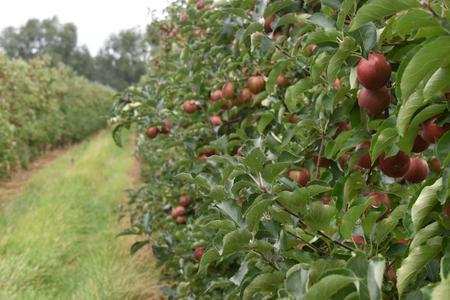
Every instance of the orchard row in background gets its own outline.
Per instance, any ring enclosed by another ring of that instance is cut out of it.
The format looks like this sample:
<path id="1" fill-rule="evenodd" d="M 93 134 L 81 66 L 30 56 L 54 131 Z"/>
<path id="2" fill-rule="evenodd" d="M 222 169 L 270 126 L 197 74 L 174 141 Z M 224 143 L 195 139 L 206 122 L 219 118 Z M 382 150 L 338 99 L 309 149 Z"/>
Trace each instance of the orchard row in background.
<path id="1" fill-rule="evenodd" d="M 31 161 L 53 147 L 57 147 L 79 141 L 83 138 L 106 125 L 105 117 L 111 114 L 111 107 L 114 90 L 96 83 L 91 83 L 84 78 L 79 76 L 70 68 L 60 64 L 58 68 L 49 68 L 49 60 L 37 59 L 28 61 L 18 60 L 11 61 L 6 55 L 0 55 L 0 178 L 9 175 L 11 171 L 27 167 Z"/>

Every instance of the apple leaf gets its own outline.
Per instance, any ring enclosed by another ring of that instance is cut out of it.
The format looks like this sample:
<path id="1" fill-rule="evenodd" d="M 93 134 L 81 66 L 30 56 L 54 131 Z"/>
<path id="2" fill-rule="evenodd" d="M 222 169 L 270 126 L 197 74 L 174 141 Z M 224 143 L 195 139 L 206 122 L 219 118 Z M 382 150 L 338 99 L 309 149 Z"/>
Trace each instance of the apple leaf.
<path id="1" fill-rule="evenodd" d="M 298 110 L 294 109 L 297 107 L 298 98 L 301 94 L 309 89 L 315 85 L 315 84 L 311 78 L 312 77 L 308 77 L 300 80 L 294 85 L 289 87 L 287 90 L 286 94 L 285 103 L 288 108 L 291 112 L 295 112 Z"/>
<path id="2" fill-rule="evenodd" d="M 440 161 L 441 165 L 441 166 L 445 166 L 447 162 L 450 158 L 450 154 L 448 146 L 450 142 L 450 132 L 446 132 L 441 138 L 436 145 L 435 150 L 435 154 L 436 158 Z"/>
<path id="3" fill-rule="evenodd" d="M 292 4 L 294 4 L 297 2 L 290 0 L 284 0 L 286 1 L 281 1 L 273 3 L 266 7 L 264 11 L 264 19 L 266 19 L 271 15 L 279 11 Z"/>
<path id="4" fill-rule="evenodd" d="M 303 219 L 306 224 L 313 230 L 322 230 L 327 231 L 330 227 L 330 222 L 332 218 L 336 215 L 337 211 L 336 209 L 330 206 L 322 204 L 319 200 L 310 204 L 309 207 L 310 212 Z"/>
<path id="5" fill-rule="evenodd" d="M 426 243 L 432 237 L 441 235 L 446 229 L 443 225 L 438 222 L 433 222 L 435 223 L 430 224 L 423 228 L 418 231 L 417 232 L 412 241 L 410 245 L 410 249 L 413 249 L 418 247 Z"/>
<path id="6" fill-rule="evenodd" d="M 309 281 L 309 272 L 303 269 L 301 264 L 297 264 L 290 269 L 287 273 L 285 283 L 286 289 L 290 294 L 294 296 L 296 300 L 301 300 L 303 295 L 307 293 L 308 289 Z"/>
<path id="7" fill-rule="evenodd" d="M 256 276 L 251 282 L 245 289 L 243 295 L 243 300 L 249 300 L 255 294 L 262 289 L 264 289 L 270 286 L 283 283 L 285 276 L 284 272 L 279 271 L 275 271 L 275 272 L 263 274 Z"/>
<path id="8" fill-rule="evenodd" d="M 398 116 L 397 128 L 400 135 L 404 136 L 406 132 L 409 127 L 410 122 L 413 117 L 414 113 L 422 106 L 424 101 L 423 96 L 423 90 L 418 90 L 409 97 L 408 101 L 405 102 L 400 108 Z"/>
<path id="9" fill-rule="evenodd" d="M 427 27 L 435 27 L 440 26 L 436 18 L 432 18 L 424 11 L 411 10 L 402 15 L 397 21 L 395 25 L 393 34 L 397 34 L 405 31 L 409 31 L 413 29 Z"/>
<path id="10" fill-rule="evenodd" d="M 273 204 L 276 198 L 277 197 L 269 194 L 263 194 L 259 196 L 258 196 L 252 204 L 247 210 L 245 213 L 246 218 L 246 222 L 249 229 L 253 231 L 258 228 L 254 228 L 258 225 L 260 219 L 270 205 Z"/>
<path id="11" fill-rule="evenodd" d="M 338 17 L 336 23 L 337 27 L 340 29 L 342 29 L 347 16 L 350 10 L 353 6 L 355 3 L 352 1 L 344 1 L 340 7 L 339 10 Z"/>
<path id="12" fill-rule="evenodd" d="M 441 67 L 433 74 L 431 78 L 427 83 L 424 89 L 423 93 L 424 99 L 425 101 L 429 99 L 437 93 L 440 92 L 444 92 L 446 91 L 442 91 L 450 84 L 450 68 L 446 67 Z"/>
<path id="13" fill-rule="evenodd" d="M 442 185 L 442 178 L 439 178 L 433 185 L 425 187 L 420 194 L 416 201 L 412 207 L 411 211 L 412 221 L 417 232 L 422 227 L 422 223 L 431 211 L 435 205 L 439 202 L 438 198 L 436 194 L 441 189 Z"/>
<path id="14" fill-rule="evenodd" d="M 358 278 L 342 275 L 336 274 L 332 274 L 325 277 L 317 283 L 312 286 L 308 291 L 302 298 L 302 300 L 325 300 L 345 286 L 349 284 L 359 280 Z"/>
<path id="15" fill-rule="evenodd" d="M 244 38 L 250 35 L 255 32 L 263 32 L 264 28 L 263 25 L 258 22 L 253 22 L 253 23 L 249 25 L 243 34 L 240 40 L 242 42 Z"/>
<path id="16" fill-rule="evenodd" d="M 229 199 L 221 203 L 216 205 L 216 207 L 220 209 L 221 212 L 229 216 L 236 224 L 242 228 L 247 228 L 245 221 L 242 217 L 241 207 L 238 205 L 237 200 L 233 199 Z"/>
<path id="17" fill-rule="evenodd" d="M 328 28 L 337 29 L 335 21 L 329 17 L 321 13 L 315 13 L 310 17 L 308 18 L 308 22 L 322 27 L 326 29 Z"/>
<path id="18" fill-rule="evenodd" d="M 289 24 L 298 23 L 299 23 L 299 19 L 297 15 L 294 13 L 289 13 L 281 17 L 281 18 L 273 29 L 275 31 L 278 27 Z"/>
<path id="19" fill-rule="evenodd" d="M 315 57 L 312 63 L 310 71 L 311 71 L 311 77 L 315 83 L 318 83 L 323 71 L 324 71 L 330 60 L 331 54 L 331 53 L 327 51 L 328 52 L 322 52 L 315 56 Z"/>
<path id="20" fill-rule="evenodd" d="M 394 1 L 390 0 L 374 0 L 369 3 L 361 7 L 358 11 L 355 17 L 352 21 L 350 25 L 351 27 L 350 31 L 353 31 L 357 29 L 367 23 L 387 16 L 393 15 L 401 11 L 407 10 L 411 8 L 416 8 L 420 5 L 414 0 L 398 0 Z"/>
<path id="21" fill-rule="evenodd" d="M 410 248 L 410 252 L 407 258 L 403 260 L 401 267 L 397 271 L 397 287 L 399 295 L 401 296 L 409 284 L 416 275 L 433 259 L 441 252 L 442 246 L 442 237 L 434 237 L 428 240 L 426 244 L 415 248 Z"/>
<path id="22" fill-rule="evenodd" d="M 327 79 L 329 83 L 329 84 L 333 84 L 336 79 L 337 74 L 340 68 L 351 52 L 352 51 L 356 50 L 356 46 L 355 42 L 352 38 L 348 37 L 345 37 L 344 41 L 340 44 L 339 50 L 333 55 L 328 66 L 327 73 Z"/>
<path id="23" fill-rule="evenodd" d="M 375 197 L 376 196 L 370 197 L 364 197 L 356 199 L 352 204 L 350 208 L 345 214 L 342 220 L 342 224 L 340 228 L 340 231 L 343 237 L 347 239 L 352 239 L 352 235 L 353 229 L 356 223 L 365 210 L 370 204 Z"/>
<path id="24" fill-rule="evenodd" d="M 265 166 L 262 172 L 262 176 L 264 180 L 270 183 L 274 183 L 273 182 L 280 173 L 285 169 L 293 164 L 294 163 L 289 162 L 285 162 L 283 163 L 277 163 L 269 164 Z"/>
<path id="25" fill-rule="evenodd" d="M 336 47 L 339 44 L 337 39 L 340 35 L 340 33 L 334 29 L 332 28 L 328 28 L 322 31 L 314 32 L 313 32 L 309 35 L 305 45 L 304 44 L 304 48 L 306 48 L 310 45 L 318 45 L 322 43 L 328 43 L 333 42 L 331 43 L 336 43 Z"/>
<path id="26" fill-rule="evenodd" d="M 370 23 L 365 24 L 359 28 L 354 31 L 350 32 L 350 36 L 354 38 L 357 43 L 361 48 L 362 52 L 362 56 L 367 60 L 368 60 L 368 56 L 371 49 L 376 45 L 377 41 L 377 29 L 374 23 L 372 22 L 368 22 Z"/>
<path id="27" fill-rule="evenodd" d="M 211 189 L 211 186 L 207 179 L 201 175 L 193 174 L 195 173 L 180 173 L 175 176 L 176 179 L 185 180 L 192 183 L 197 184 L 208 189 Z"/>
<path id="28" fill-rule="evenodd" d="M 294 57 L 289 59 L 278 64 L 277 65 L 270 73 L 268 79 L 266 83 L 266 90 L 267 94 L 271 94 L 273 91 L 275 84 L 276 81 L 283 70 L 285 68 L 293 63 L 295 63 L 298 57 Z"/>

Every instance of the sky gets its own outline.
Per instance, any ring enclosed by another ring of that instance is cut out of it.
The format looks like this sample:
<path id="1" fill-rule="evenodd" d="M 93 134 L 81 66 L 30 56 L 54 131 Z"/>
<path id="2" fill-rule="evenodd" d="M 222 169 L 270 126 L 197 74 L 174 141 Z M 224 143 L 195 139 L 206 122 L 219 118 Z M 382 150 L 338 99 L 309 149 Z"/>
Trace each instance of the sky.
<path id="1" fill-rule="evenodd" d="M 87 45 L 91 55 L 95 56 L 104 43 L 111 34 L 115 33 L 138 26 L 144 33 L 146 25 L 151 22 L 151 14 L 149 14 L 149 9 L 158 11 L 155 16 L 161 19 L 163 10 L 172 0 L 79 0 L 75 1 L 59 0 L 0 0 L 0 31 L 10 26 L 17 28 L 25 24 L 28 19 L 35 18 L 41 20 L 51 18 L 56 15 L 61 24 L 68 23 L 73 23 L 77 26 L 78 46 Z"/>

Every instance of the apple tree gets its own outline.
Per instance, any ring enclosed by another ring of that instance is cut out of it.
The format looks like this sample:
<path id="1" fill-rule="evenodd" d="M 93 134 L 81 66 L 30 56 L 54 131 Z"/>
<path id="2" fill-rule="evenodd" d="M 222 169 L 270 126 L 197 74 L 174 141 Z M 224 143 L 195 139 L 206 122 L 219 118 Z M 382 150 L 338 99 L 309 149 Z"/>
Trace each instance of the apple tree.
<path id="1" fill-rule="evenodd" d="M 131 226 L 118 235 L 141 235 L 143 239 L 132 246 L 131 255 L 143 247 L 151 246 L 168 287 L 160 289 L 174 299 L 410 299 L 443 299 L 450 288 L 449 148 L 450 144 L 449 75 L 450 40 L 449 5 L 446 1 L 385 0 L 359 1 L 324 0 L 318 1 L 218 0 L 190 1 L 178 0 L 169 6 L 164 20 L 154 22 L 148 26 L 148 39 L 152 46 L 152 58 L 148 72 L 138 87 L 130 87 L 123 92 L 132 102 L 116 104 L 114 139 L 120 144 L 120 131 L 136 122 L 138 130 L 137 154 L 148 166 L 142 171 L 147 181 L 136 191 L 129 190 L 130 200 L 119 212 L 130 216 Z"/>

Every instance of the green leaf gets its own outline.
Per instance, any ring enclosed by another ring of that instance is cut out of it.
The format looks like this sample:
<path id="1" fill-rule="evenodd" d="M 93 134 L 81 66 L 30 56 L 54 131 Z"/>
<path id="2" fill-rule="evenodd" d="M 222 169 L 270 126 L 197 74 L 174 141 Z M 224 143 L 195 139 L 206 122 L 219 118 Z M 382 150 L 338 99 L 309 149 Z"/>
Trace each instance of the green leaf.
<path id="1" fill-rule="evenodd" d="M 406 67 L 400 83 L 403 98 L 407 98 L 412 94 L 423 79 L 431 75 L 441 66 L 444 61 L 450 57 L 450 36 L 441 36 L 428 43 L 425 43 L 413 57 Z"/>
<path id="2" fill-rule="evenodd" d="M 351 32 L 350 36 L 354 38 L 358 45 L 360 45 L 362 52 L 362 56 L 366 59 L 368 59 L 368 55 L 371 49 L 376 45 L 377 41 L 377 30 L 374 23 L 370 22 Z"/>
<path id="3" fill-rule="evenodd" d="M 329 17 L 321 13 L 315 13 L 310 17 L 308 18 L 308 22 L 322 27 L 326 29 L 327 28 L 337 29 L 335 21 Z"/>
<path id="4" fill-rule="evenodd" d="M 144 246 L 144 245 L 149 244 L 149 241 L 147 240 L 145 241 L 139 241 L 134 243 L 130 249 L 130 256 L 131 256 Z"/>
<path id="5" fill-rule="evenodd" d="M 248 26 L 240 40 L 241 43 L 245 38 L 246 37 L 250 35 L 255 32 L 263 32 L 264 30 L 264 28 L 262 24 L 258 22 L 254 22 Z"/>
<path id="6" fill-rule="evenodd" d="M 313 32 L 309 35 L 306 43 L 303 48 L 307 48 L 310 45 L 317 45 L 322 43 L 326 43 L 333 42 L 337 44 L 338 44 L 338 40 L 336 39 L 340 36 L 339 32 L 332 28 L 328 28 L 322 31 L 314 32 Z"/>
<path id="7" fill-rule="evenodd" d="M 285 103 L 288 108 L 291 112 L 296 112 L 297 110 L 295 109 L 297 105 L 299 96 L 310 88 L 315 85 L 315 84 L 311 78 L 312 77 L 306 77 L 306 78 L 299 80 L 295 85 L 291 86 L 287 89 Z"/>
<path id="8" fill-rule="evenodd" d="M 192 183 L 197 184 L 211 190 L 211 186 L 207 179 L 201 175 L 197 175 L 193 173 L 180 173 L 175 176 L 176 179 L 185 180 Z"/>
<path id="9" fill-rule="evenodd" d="M 224 153 L 227 153 L 228 142 L 228 138 L 227 135 L 224 135 L 217 140 L 211 142 L 211 145 L 216 147 L 218 149 Z"/>
<path id="10" fill-rule="evenodd" d="M 274 245 L 266 241 L 262 240 L 254 240 L 251 246 L 252 246 L 252 249 L 259 251 L 259 252 L 267 254 L 274 249 Z"/>
<path id="11" fill-rule="evenodd" d="M 210 160 L 222 163 L 230 166 L 236 169 L 242 170 L 245 171 L 245 166 L 238 162 L 238 160 L 234 157 L 227 155 L 225 155 L 219 156 L 214 155 L 207 158 Z"/>
<path id="12" fill-rule="evenodd" d="M 298 212 L 302 204 L 309 198 L 322 193 L 332 190 L 332 188 L 319 185 L 312 185 L 298 189 L 291 193 L 286 191 L 279 193 L 278 201 L 293 211 Z"/>
<path id="13" fill-rule="evenodd" d="M 351 207 L 345 214 L 342 220 L 342 224 L 340 228 L 340 231 L 343 237 L 347 239 L 352 239 L 352 235 L 353 229 L 356 223 L 365 210 L 370 204 L 375 197 L 375 196 L 371 197 L 363 197 L 355 200 L 354 203 Z"/>
<path id="14" fill-rule="evenodd" d="M 387 146 L 391 145 L 398 135 L 396 128 L 395 130 L 396 121 L 396 117 L 394 114 L 384 121 L 373 138 L 372 139 L 371 146 L 369 151 L 372 161 L 375 161 L 379 156 L 386 148 Z"/>
<path id="15" fill-rule="evenodd" d="M 349 37 L 345 37 L 344 41 L 340 45 L 339 49 L 332 57 L 328 66 L 327 71 L 327 79 L 329 84 L 333 85 L 340 68 L 352 51 L 356 50 L 356 45 L 353 39 Z"/>
<path id="16" fill-rule="evenodd" d="M 450 132 L 446 132 L 441 138 L 437 144 L 436 143 L 435 154 L 436 158 L 440 161 L 441 165 L 441 166 L 445 166 L 450 157 L 450 154 L 448 146 L 450 143 Z"/>
<path id="17" fill-rule="evenodd" d="M 370 295 L 370 299 L 378 300 L 382 300 L 382 294 L 383 276 L 385 265 L 385 260 L 381 257 L 374 257 L 369 263 L 368 273 L 367 278 L 367 284 L 369 291 Z"/>
<path id="18" fill-rule="evenodd" d="M 405 290 L 414 277 L 433 259 L 441 252 L 442 244 L 442 237 L 434 237 L 428 240 L 426 245 L 421 246 L 414 248 L 410 248 L 410 252 L 407 258 L 403 260 L 401 267 L 397 271 L 397 287 L 399 295 L 402 295 Z"/>
<path id="19" fill-rule="evenodd" d="M 132 228 L 129 228 L 122 231 L 122 232 L 117 235 L 116 236 L 116 237 L 120 236 L 129 235 L 141 235 L 141 232 L 136 230 Z"/>
<path id="20" fill-rule="evenodd" d="M 418 231 L 417 232 L 412 241 L 410 245 L 410 249 L 413 249 L 418 247 L 426 243 L 431 237 L 439 236 L 447 229 L 438 222 L 433 222 L 435 223 L 430 224 L 423 228 Z"/>
<path id="21" fill-rule="evenodd" d="M 242 300 L 249 300 L 255 294 L 261 290 L 273 285 L 283 283 L 285 276 L 286 275 L 282 272 L 280 271 L 276 271 L 272 273 L 263 274 L 256 276 L 246 288 L 245 288 Z"/>
<path id="22" fill-rule="evenodd" d="M 440 26 L 436 19 L 431 17 L 424 11 L 410 10 L 403 14 L 396 22 L 393 34 L 397 34 L 405 31 L 409 31 L 413 29 L 428 27 L 435 27 Z"/>
<path id="23" fill-rule="evenodd" d="M 222 108 L 220 107 L 228 103 L 228 100 L 224 99 L 221 99 L 210 104 L 207 110 L 207 114 L 210 116 L 217 112 Z M 202 123 L 199 124 L 203 125 L 202 128 L 208 128 L 210 127 L 206 124 Z"/>
<path id="24" fill-rule="evenodd" d="M 202 257 L 201 256 L 200 264 L 197 275 L 198 274 L 203 270 L 203 268 L 207 266 L 212 262 L 220 258 L 221 257 L 218 251 L 214 248 L 205 252 L 204 253 Z"/>
<path id="25" fill-rule="evenodd" d="M 446 67 L 441 67 L 435 72 L 427 83 L 424 89 L 423 94 L 424 100 L 428 100 L 429 99 L 437 93 L 440 92 L 444 92 L 446 91 L 442 91 L 450 84 L 450 68 Z"/>
<path id="26" fill-rule="evenodd" d="M 253 231 L 257 229 L 258 228 L 256 228 L 260 220 L 260 219 L 267 210 L 268 207 L 273 204 L 276 198 L 275 196 L 268 194 L 263 194 L 259 196 L 258 196 L 252 204 L 248 209 L 245 214 L 246 216 L 246 222 L 249 229 Z"/>
<path id="27" fill-rule="evenodd" d="M 397 125 L 397 129 L 401 136 L 405 135 L 408 128 L 411 120 L 415 112 L 422 106 L 424 102 L 423 95 L 423 90 L 418 90 L 410 96 L 408 100 L 401 106 L 399 111 Z"/>
<path id="28" fill-rule="evenodd" d="M 293 63 L 295 63 L 297 58 L 293 57 L 281 63 L 277 64 L 275 68 L 273 68 L 269 75 L 268 79 L 266 83 L 266 90 L 267 94 L 271 94 L 273 91 L 275 84 L 276 81 L 283 70 L 285 68 Z"/>
<path id="29" fill-rule="evenodd" d="M 290 269 L 287 273 L 285 283 L 286 289 L 290 294 L 294 296 L 296 300 L 301 300 L 303 295 L 307 293 L 308 289 L 309 281 L 309 272 L 303 269 L 301 264 L 297 264 Z"/>
<path id="30" fill-rule="evenodd" d="M 204 196 L 221 201 L 226 200 L 224 199 L 228 198 L 228 194 L 229 194 L 225 188 L 225 187 L 218 185 L 214 185 L 216 186 L 213 186 L 210 193 L 206 193 L 203 191 L 201 191 Z"/>
<path id="31" fill-rule="evenodd" d="M 317 283 L 312 286 L 309 290 L 302 298 L 302 300 L 325 300 L 345 286 L 351 283 L 358 281 L 358 278 L 341 275 L 337 274 L 333 274 L 323 278 Z"/>
<path id="32" fill-rule="evenodd" d="M 382 239 L 388 235 L 391 231 L 395 229 L 398 224 L 399 220 L 403 218 L 405 214 L 407 209 L 407 205 L 401 205 L 394 209 L 394 210 L 390 215 L 389 217 L 384 219 L 379 222 L 378 221 L 377 227 L 376 227 L 374 236 L 376 241 L 381 244 Z"/>
<path id="33" fill-rule="evenodd" d="M 117 125 L 113 131 L 113 138 L 117 146 L 118 146 L 122 148 L 122 136 L 121 134 L 124 126 L 123 124 L 119 124 L 118 127 Z"/>
<path id="34" fill-rule="evenodd" d="M 278 27 L 288 24 L 298 23 L 300 22 L 298 17 L 296 14 L 292 13 L 287 13 L 289 14 L 284 15 L 278 22 L 274 29 L 273 28 L 274 32 Z"/>
<path id="35" fill-rule="evenodd" d="M 256 147 L 250 151 L 245 158 L 241 158 L 241 162 L 249 167 L 253 172 L 258 173 L 262 171 L 263 165 L 267 159 L 264 153 L 260 147 Z"/>
<path id="36" fill-rule="evenodd" d="M 431 295 L 431 299 L 447 299 L 450 293 L 450 278 L 446 278 L 446 279 L 438 283 L 434 288 Z"/>
<path id="37" fill-rule="evenodd" d="M 231 199 L 227 199 L 229 200 L 224 201 L 221 203 L 216 205 L 221 211 L 222 212 L 229 216 L 234 222 L 242 228 L 246 228 L 247 226 L 244 219 L 242 217 L 241 209 L 239 205 L 237 204 L 237 200 Z"/>
<path id="38" fill-rule="evenodd" d="M 344 1 L 341 6 L 339 10 L 339 12 L 336 24 L 339 29 L 342 29 L 347 16 L 350 10 L 353 6 L 356 3 L 352 1 Z"/>
<path id="39" fill-rule="evenodd" d="M 321 78 L 322 73 L 325 69 L 329 62 L 330 61 L 331 53 L 327 51 L 328 52 L 321 52 L 317 55 L 315 57 L 313 61 L 311 69 L 310 68 L 311 74 L 311 78 L 312 78 L 314 82 L 318 83 Z"/>
<path id="40" fill-rule="evenodd" d="M 289 167 L 294 163 L 288 162 L 284 162 L 286 163 L 277 163 L 269 164 L 265 166 L 262 172 L 262 176 L 265 181 L 271 183 L 272 183 L 281 172 L 288 167 Z"/>
<path id="41" fill-rule="evenodd" d="M 264 16 L 264 19 L 266 19 L 271 15 L 279 11 L 292 4 L 297 3 L 291 0 L 284 0 L 286 1 L 282 1 L 276 2 L 271 4 L 265 8 L 263 16 Z"/>
<path id="42" fill-rule="evenodd" d="M 401 11 L 410 9 L 411 8 L 416 8 L 420 5 L 414 0 L 398 0 L 394 1 L 388 0 L 374 0 L 369 3 L 361 7 L 358 11 L 355 17 L 352 21 L 350 25 L 351 27 L 350 31 L 353 31 L 365 24 L 372 21 L 388 16 L 393 15 Z"/>
<path id="43" fill-rule="evenodd" d="M 261 134 L 270 122 L 275 118 L 274 115 L 270 114 L 269 114 L 261 117 L 258 123 L 257 128 L 258 132 Z"/>
<path id="44" fill-rule="evenodd" d="M 341 259 L 337 259 L 332 261 L 328 261 L 322 258 L 317 260 L 310 265 L 309 271 L 310 275 L 310 279 L 312 282 L 316 282 L 325 271 L 336 269 L 340 269 L 346 265 L 346 261 Z"/>
<path id="45" fill-rule="evenodd" d="M 250 232 L 246 229 L 240 229 L 226 234 L 223 240 L 223 252 L 222 257 L 225 257 L 231 254 L 242 251 L 245 251 L 249 249 L 248 244 L 249 243 L 252 236 L 251 232 Z"/>
<path id="46" fill-rule="evenodd" d="M 227 8 L 229 9 L 224 9 L 220 11 L 219 12 L 219 13 L 232 14 L 236 15 L 245 19 L 249 20 L 249 16 L 247 14 L 244 9 L 238 8 Z"/>
<path id="47" fill-rule="evenodd" d="M 304 222 L 308 225 L 308 227 L 315 231 L 319 230 L 323 230 L 327 231 L 330 227 L 330 222 L 332 218 L 337 214 L 337 210 L 331 206 L 325 205 L 320 202 L 321 201 L 317 201 L 310 204 L 309 207 L 310 213 L 303 218 Z"/>
<path id="48" fill-rule="evenodd" d="M 439 178 L 433 185 L 425 187 L 420 194 L 418 198 L 412 207 L 411 211 L 412 221 L 417 232 L 422 226 L 423 221 L 424 221 L 433 208 L 439 201 L 437 196 L 437 192 L 441 189 L 442 185 L 442 178 Z"/>

